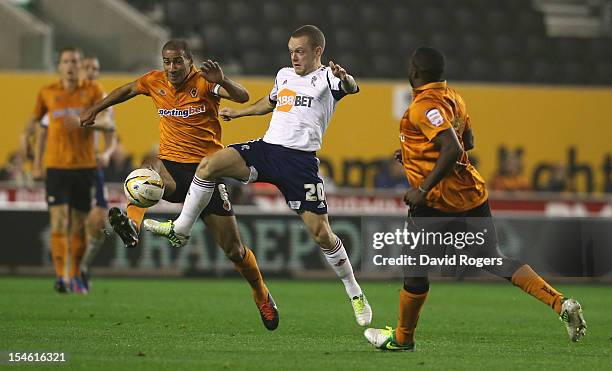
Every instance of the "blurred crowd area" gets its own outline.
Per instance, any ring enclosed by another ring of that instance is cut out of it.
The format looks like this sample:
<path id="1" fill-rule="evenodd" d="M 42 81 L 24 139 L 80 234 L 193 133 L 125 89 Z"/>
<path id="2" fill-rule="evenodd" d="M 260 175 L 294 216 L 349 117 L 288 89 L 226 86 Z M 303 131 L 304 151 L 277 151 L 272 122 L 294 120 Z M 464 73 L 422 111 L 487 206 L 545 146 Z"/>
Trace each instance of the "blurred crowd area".
<path id="1" fill-rule="evenodd" d="M 326 53 L 342 64 L 349 66 L 355 75 L 366 78 L 404 78 L 406 55 L 420 45 L 431 45 L 444 51 L 448 60 L 448 79 L 465 81 L 532 82 L 554 84 L 608 85 L 612 83 L 612 50 L 609 46 L 612 34 L 612 0 L 346 0 L 297 2 L 285 0 L 125 0 L 129 5 L 150 24 L 166 31 L 169 37 L 186 39 L 195 51 L 196 59 L 211 58 L 219 61 L 232 74 L 269 76 L 287 64 L 287 35 L 302 24 L 317 24 L 326 34 Z M 10 0 L 44 22 L 53 24 L 54 32 L 59 40 L 68 40 L 75 29 L 58 23 L 59 19 L 47 10 L 53 0 Z M 116 70 L 136 72 L 149 68 L 144 60 L 122 62 L 113 57 L 105 41 L 86 40 L 100 57 L 102 64 Z"/>
<path id="2" fill-rule="evenodd" d="M 566 194 L 577 193 L 575 182 L 573 177 L 568 176 L 568 167 L 560 163 L 554 164 L 550 173 L 543 181 L 537 183 L 525 173 L 523 153 L 521 148 L 510 150 L 505 147 L 500 147 L 499 152 L 497 171 L 493 174 L 484 175 L 489 190 L 512 194 L 519 194 L 523 192 L 542 192 Z M 392 153 L 388 158 L 383 158 L 373 162 L 374 170 L 369 172 L 371 178 L 366 183 L 373 186 L 360 187 L 370 190 L 394 190 L 400 192 L 410 188 L 402 165 Z M 109 165 L 104 170 L 106 183 L 123 183 L 130 172 L 139 167 L 138 165 L 149 157 L 156 158 L 158 153 L 155 147 L 138 159 L 134 158 L 120 141 L 110 159 Z M 23 187 L 33 187 L 37 186 L 29 171 L 30 156 L 14 150 L 8 157 L 5 164 L 0 170 L 0 182 Z M 252 204 L 251 193 L 259 191 L 275 191 L 273 184 L 257 183 L 246 186 L 239 182 L 232 179 L 225 179 L 235 204 Z M 323 171 L 321 175 L 325 183 L 326 191 L 333 193 L 340 189 L 333 180 Z M 470 161 L 478 170 L 478 159 L 477 155 L 471 155 Z M 604 190 L 605 193 L 612 193 L 612 187 L 608 184 Z"/>
<path id="3" fill-rule="evenodd" d="M 358 76 L 378 78 L 401 78 L 404 74 L 406 53 L 421 45 L 433 45 L 444 51 L 449 61 L 448 79 L 485 81 L 612 84 L 610 37 L 605 31 L 607 1 L 559 0 L 380 0 L 372 1 L 358 0 L 313 0 L 306 3 L 281 0 L 247 1 L 242 0 L 127 0 L 154 22 L 170 30 L 173 36 L 188 39 L 200 56 L 213 56 L 242 74 L 270 75 L 286 63 L 286 35 L 300 24 L 315 24 L 328 33 L 326 50 Z M 571 32 L 559 37 L 551 37 L 546 26 L 566 20 L 584 30 L 601 18 L 600 31 L 588 36 Z M 583 68 L 585 61 L 592 65 L 590 69 Z M 228 31 L 227 22 L 235 26 Z"/>

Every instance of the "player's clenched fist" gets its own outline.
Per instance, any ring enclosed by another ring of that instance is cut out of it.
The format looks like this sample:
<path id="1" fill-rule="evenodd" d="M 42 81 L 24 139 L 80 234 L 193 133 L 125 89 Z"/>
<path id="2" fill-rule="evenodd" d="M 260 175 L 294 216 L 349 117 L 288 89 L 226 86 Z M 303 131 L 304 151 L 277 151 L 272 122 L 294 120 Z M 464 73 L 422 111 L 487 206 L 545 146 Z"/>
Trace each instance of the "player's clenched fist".
<path id="1" fill-rule="evenodd" d="M 238 117 L 237 110 L 229 107 L 224 107 L 219 110 L 219 116 L 225 121 L 229 121 L 234 118 Z"/>
<path id="2" fill-rule="evenodd" d="M 64 118 L 63 125 L 65 129 L 70 131 L 72 130 L 79 129 L 80 125 L 80 117 L 75 115 L 69 115 Z"/>
<path id="3" fill-rule="evenodd" d="M 97 112 L 94 110 L 90 108 L 82 112 L 79 118 L 81 127 L 85 127 L 89 126 L 94 125 Z"/>
<path id="4" fill-rule="evenodd" d="M 412 188 L 406 192 L 404 196 L 404 203 L 410 206 L 416 206 L 420 205 L 425 204 L 426 198 L 426 193 L 421 191 L 417 189 Z"/>

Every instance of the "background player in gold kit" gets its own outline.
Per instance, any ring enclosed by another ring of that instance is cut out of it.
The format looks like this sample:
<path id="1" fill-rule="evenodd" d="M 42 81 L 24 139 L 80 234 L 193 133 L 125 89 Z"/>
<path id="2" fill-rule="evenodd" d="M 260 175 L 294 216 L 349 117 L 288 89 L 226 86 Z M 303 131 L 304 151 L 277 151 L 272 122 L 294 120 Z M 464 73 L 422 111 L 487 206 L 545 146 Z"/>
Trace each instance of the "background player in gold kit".
<path id="1" fill-rule="evenodd" d="M 86 248 L 86 237 L 85 222 L 91 207 L 91 191 L 96 160 L 94 145 L 94 133 L 92 129 L 80 130 L 75 124 L 80 113 L 102 97 L 102 90 L 98 84 L 87 80 L 80 79 L 82 55 L 77 48 L 65 48 L 60 51 L 58 70 L 60 75 L 60 81 L 42 88 L 39 93 L 31 120 L 25 131 L 30 132 L 39 124 L 40 128 L 34 155 L 32 173 L 35 178 L 41 178 L 46 167 L 46 189 L 51 225 L 51 247 L 56 276 L 55 289 L 59 292 L 67 292 L 67 286 L 64 278 L 66 255 L 70 245 L 71 265 L 69 273 L 71 291 L 78 293 L 86 293 L 87 289 L 80 277 L 79 267 Z M 48 114 L 48 123 L 42 119 Z"/>

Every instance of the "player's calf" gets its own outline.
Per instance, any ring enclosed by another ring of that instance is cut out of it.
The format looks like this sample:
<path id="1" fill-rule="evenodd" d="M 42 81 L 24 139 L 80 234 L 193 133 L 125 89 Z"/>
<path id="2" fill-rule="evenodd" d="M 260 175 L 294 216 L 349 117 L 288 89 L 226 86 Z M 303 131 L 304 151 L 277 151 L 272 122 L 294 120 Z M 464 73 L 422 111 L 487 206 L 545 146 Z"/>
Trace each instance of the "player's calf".
<path id="1" fill-rule="evenodd" d="M 233 261 L 236 269 L 245 279 L 251 287 L 254 299 L 264 325 L 267 329 L 272 331 L 278 327 L 279 321 L 279 315 L 277 307 L 268 289 L 265 284 L 257 263 L 256 259 L 252 251 L 238 241 L 238 245 L 232 243 L 233 247 L 239 246 L 232 250 L 232 254 L 238 253 L 240 257 L 230 256 L 226 250 L 226 255 Z"/>
<path id="2" fill-rule="evenodd" d="M 341 239 L 333 233 L 329 224 L 326 214 L 316 214 L 312 212 L 304 211 L 301 216 L 311 235 L 320 246 L 324 256 L 329 265 L 343 283 L 352 306 L 357 323 L 362 326 L 366 326 L 371 323 L 372 317 L 372 310 L 360 286 L 357 282 L 348 256 Z"/>

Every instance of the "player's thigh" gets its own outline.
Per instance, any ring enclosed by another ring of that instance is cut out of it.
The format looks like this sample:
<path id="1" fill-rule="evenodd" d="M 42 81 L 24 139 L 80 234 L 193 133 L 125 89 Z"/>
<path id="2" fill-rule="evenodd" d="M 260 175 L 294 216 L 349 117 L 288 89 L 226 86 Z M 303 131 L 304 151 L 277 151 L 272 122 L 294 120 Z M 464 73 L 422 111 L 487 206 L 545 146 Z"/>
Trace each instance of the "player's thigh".
<path id="1" fill-rule="evenodd" d="M 142 163 L 141 167 L 146 168 L 150 168 L 154 170 L 159 173 L 162 179 L 164 186 L 164 197 L 171 195 L 175 192 L 176 188 L 176 182 L 162 161 L 156 158 L 147 158 Z"/>
<path id="2" fill-rule="evenodd" d="M 334 247 L 336 238 L 331 228 L 327 214 L 318 214 L 308 210 L 304 210 L 299 214 L 311 236 L 312 236 L 319 245 L 325 249 L 331 249 Z"/>
<path id="3" fill-rule="evenodd" d="M 210 232 L 214 240 L 223 250 L 230 259 L 234 261 L 238 261 L 242 259 L 244 252 L 235 216 L 231 215 L 230 216 L 222 215 L 208 214 L 201 217 Z"/>
<path id="4" fill-rule="evenodd" d="M 234 151 L 230 156 L 234 157 L 235 164 L 240 164 L 235 171 L 240 173 L 236 179 L 246 182 L 266 182 L 274 184 L 278 186 L 277 181 L 282 178 L 281 172 L 282 164 L 286 159 L 282 150 L 283 146 L 274 145 L 266 143 L 262 139 L 232 144 L 228 147 Z M 243 160 L 241 162 L 236 158 L 236 154 Z M 254 173 L 251 172 L 254 168 Z"/>
<path id="5" fill-rule="evenodd" d="M 92 190 L 94 186 L 95 178 L 95 169 L 79 169 L 77 170 L 71 170 L 66 174 L 67 180 L 67 186 L 69 190 L 69 203 L 71 210 L 78 210 L 86 216 L 91 209 L 93 199 Z M 83 218 L 83 224 L 85 219 Z"/>
<path id="6" fill-rule="evenodd" d="M 499 250 L 499 242 L 497 236 L 496 228 L 493 219 L 488 202 L 486 200 L 483 204 L 465 213 L 465 219 L 467 231 L 477 236 L 480 236 L 484 243 L 478 245 L 474 252 L 473 256 L 490 257 L 500 257 L 502 256 Z"/>
<path id="7" fill-rule="evenodd" d="M 50 215 L 51 230 L 54 232 L 67 232 L 69 223 L 69 205 L 71 196 L 70 193 L 72 178 L 70 170 L 60 169 L 48 168 L 46 174 L 45 184 L 46 190 L 46 198 Z"/>
<path id="8" fill-rule="evenodd" d="M 108 209 L 96 206 L 89 212 L 86 222 L 86 227 L 87 235 L 91 238 L 98 239 L 103 236 L 103 230 L 106 226 L 107 214 L 107 210 Z"/>
<path id="9" fill-rule="evenodd" d="M 216 152 L 210 156 L 204 157 L 201 161 L 195 174 L 201 179 L 214 180 L 224 177 L 229 177 L 244 181 L 249 180 L 250 170 L 245 161 L 236 149 L 228 147 Z"/>
<path id="10" fill-rule="evenodd" d="M 49 208 L 50 219 L 51 229 L 52 232 L 61 232 L 65 233 L 68 231 L 69 219 L 69 206 L 66 202 L 65 204 L 54 205 L 50 205 Z"/>
<path id="11" fill-rule="evenodd" d="M 277 186 L 283 195 L 289 208 L 299 213 L 308 212 L 315 214 L 322 215 L 327 214 L 327 206 L 323 181 L 319 175 L 319 160 L 315 157 L 313 153 L 308 153 L 277 146 L 271 148 L 268 152 L 267 157 L 274 160 L 265 173 L 272 174 L 270 182 Z M 321 218 L 322 221 L 327 218 Z"/>

